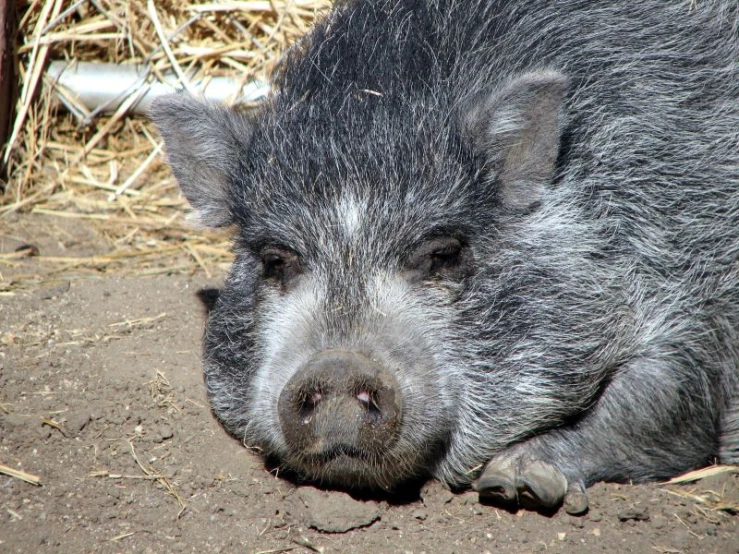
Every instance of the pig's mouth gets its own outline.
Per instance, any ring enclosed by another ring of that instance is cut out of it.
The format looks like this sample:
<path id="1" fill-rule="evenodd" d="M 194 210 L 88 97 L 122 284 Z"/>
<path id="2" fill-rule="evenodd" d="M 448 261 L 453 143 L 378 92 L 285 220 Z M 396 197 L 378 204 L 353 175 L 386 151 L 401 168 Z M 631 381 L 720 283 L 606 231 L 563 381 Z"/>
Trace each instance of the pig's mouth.
<path id="1" fill-rule="evenodd" d="M 334 444 L 321 451 L 308 454 L 301 453 L 290 459 L 284 460 L 286 464 L 299 474 L 302 480 L 313 482 L 326 486 L 355 490 L 360 489 L 374 490 L 378 489 L 390 491 L 394 489 L 397 484 L 414 476 L 413 472 L 406 474 L 399 472 L 400 464 L 392 463 L 396 456 L 388 455 L 379 456 L 376 452 L 370 452 L 349 444 Z"/>
<path id="2" fill-rule="evenodd" d="M 329 464 L 337 459 L 346 458 L 353 459 L 367 463 L 371 463 L 373 455 L 355 446 L 347 444 L 338 444 L 330 446 L 327 450 L 322 452 L 308 455 L 305 460 L 308 464 L 317 466 Z"/>

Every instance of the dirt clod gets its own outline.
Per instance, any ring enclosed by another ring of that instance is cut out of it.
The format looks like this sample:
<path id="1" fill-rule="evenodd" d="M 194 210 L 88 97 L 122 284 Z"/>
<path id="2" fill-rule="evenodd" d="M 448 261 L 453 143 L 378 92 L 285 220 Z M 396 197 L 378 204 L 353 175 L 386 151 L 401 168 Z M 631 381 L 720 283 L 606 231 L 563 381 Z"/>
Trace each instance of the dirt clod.
<path id="1" fill-rule="evenodd" d="M 649 513 L 647 508 L 631 507 L 631 508 L 621 511 L 616 515 L 620 521 L 627 521 L 631 520 L 636 521 L 646 521 L 650 519 Z"/>
<path id="2" fill-rule="evenodd" d="M 380 518 L 381 513 L 377 504 L 372 501 L 356 501 L 346 493 L 321 491 L 312 487 L 300 487 L 296 493 L 305 508 L 302 512 L 303 521 L 311 528 L 330 533 L 343 533 L 353 529 L 369 526 Z"/>

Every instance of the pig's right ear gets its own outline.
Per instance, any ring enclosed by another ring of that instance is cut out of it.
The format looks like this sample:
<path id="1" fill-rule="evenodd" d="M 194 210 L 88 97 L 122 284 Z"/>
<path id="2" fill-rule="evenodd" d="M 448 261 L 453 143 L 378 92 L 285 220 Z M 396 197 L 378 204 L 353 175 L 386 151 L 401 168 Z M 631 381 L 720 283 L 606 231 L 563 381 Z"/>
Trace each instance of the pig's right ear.
<path id="1" fill-rule="evenodd" d="M 182 94 L 163 96 L 154 101 L 149 115 L 158 128 L 165 141 L 168 162 L 186 198 L 194 209 L 196 222 L 209 227 L 219 227 L 231 225 L 233 219 L 229 205 L 229 185 L 239 159 L 251 135 L 251 125 L 245 116 L 235 111 L 207 104 Z"/>
<path id="2" fill-rule="evenodd" d="M 464 106 L 463 129 L 476 152 L 485 159 L 489 176 L 499 187 L 501 201 L 504 206 L 515 211 L 524 210 L 538 202 L 553 178 L 560 147 L 560 139 L 564 125 L 564 102 L 568 85 L 568 79 L 559 72 L 548 70 L 523 74 L 497 90 L 478 95 Z"/>

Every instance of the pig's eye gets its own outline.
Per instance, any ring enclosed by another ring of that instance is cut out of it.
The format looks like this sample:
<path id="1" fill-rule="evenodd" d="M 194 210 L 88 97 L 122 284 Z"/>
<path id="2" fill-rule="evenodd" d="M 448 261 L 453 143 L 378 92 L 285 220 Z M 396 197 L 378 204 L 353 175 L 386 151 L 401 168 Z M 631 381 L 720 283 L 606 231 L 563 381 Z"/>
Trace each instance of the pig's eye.
<path id="1" fill-rule="evenodd" d="M 432 264 L 431 263 L 430 273 L 437 273 L 442 270 L 454 268 L 459 265 L 462 248 L 461 243 L 454 238 L 449 241 L 445 241 L 431 252 L 430 256 Z"/>
<path id="2" fill-rule="evenodd" d="M 287 286 L 295 277 L 299 275 L 301 270 L 299 256 L 294 252 L 286 248 L 272 246 L 264 248 L 261 253 L 262 273 L 264 279 L 278 283 L 283 286 Z"/>
<path id="3" fill-rule="evenodd" d="M 423 280 L 437 277 L 452 280 L 460 280 L 471 273 L 471 257 L 469 248 L 458 239 L 453 237 L 435 237 L 419 245 L 409 258 L 406 267 L 409 277 L 414 280 Z"/>

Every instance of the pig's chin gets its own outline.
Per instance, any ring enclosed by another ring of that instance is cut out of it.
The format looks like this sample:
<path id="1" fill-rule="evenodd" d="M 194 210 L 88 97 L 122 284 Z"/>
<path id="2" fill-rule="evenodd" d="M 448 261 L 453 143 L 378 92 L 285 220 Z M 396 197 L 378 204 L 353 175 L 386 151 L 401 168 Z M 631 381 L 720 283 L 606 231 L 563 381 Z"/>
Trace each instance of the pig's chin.
<path id="1" fill-rule="evenodd" d="M 301 481 L 315 483 L 326 487 L 349 490 L 365 490 L 369 491 L 380 490 L 392 492 L 405 482 L 420 477 L 426 473 L 420 464 L 420 460 L 409 460 L 399 463 L 398 457 L 391 454 L 380 456 L 368 454 L 354 447 L 337 445 L 321 452 L 291 457 L 283 460 L 284 464 L 296 473 Z"/>

